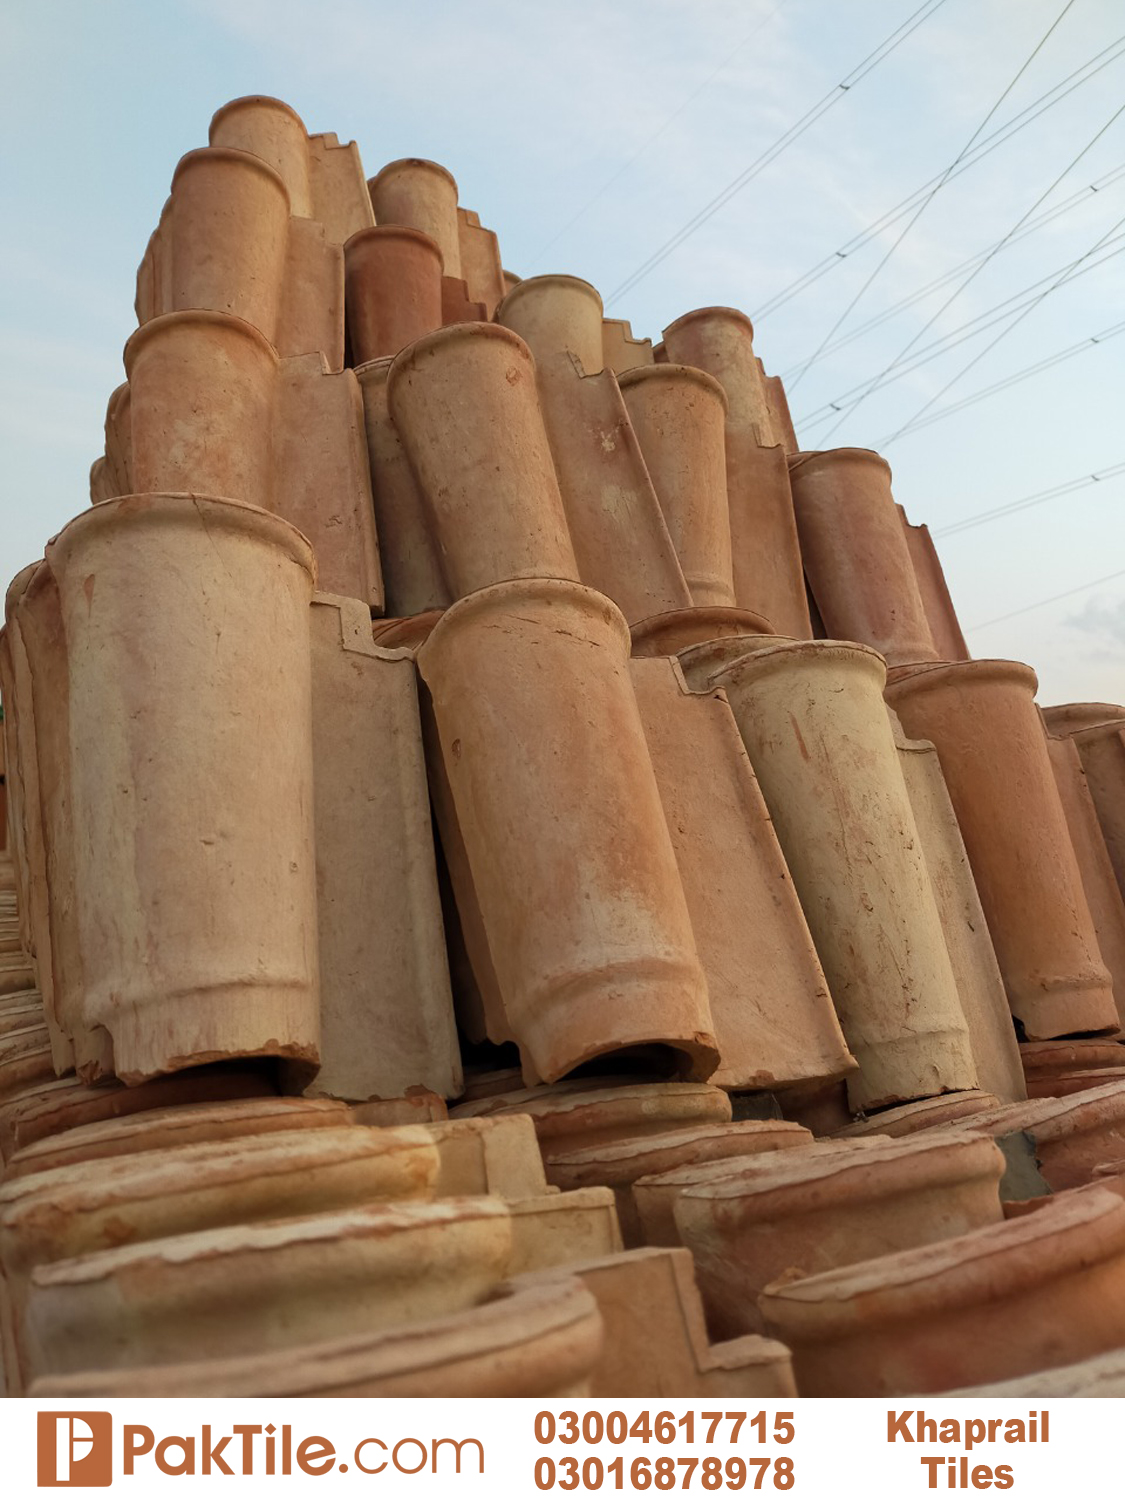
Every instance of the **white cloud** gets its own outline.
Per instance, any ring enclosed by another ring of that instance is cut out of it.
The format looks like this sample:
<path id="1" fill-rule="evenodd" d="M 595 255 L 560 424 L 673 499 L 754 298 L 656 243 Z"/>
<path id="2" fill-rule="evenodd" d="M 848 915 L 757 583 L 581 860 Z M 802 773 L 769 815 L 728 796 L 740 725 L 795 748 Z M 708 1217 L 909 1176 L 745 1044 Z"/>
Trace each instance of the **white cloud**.
<path id="1" fill-rule="evenodd" d="M 1118 592 L 1114 594 L 1099 593 L 1090 596 L 1082 608 L 1067 615 L 1063 624 L 1091 639 L 1096 648 L 1100 648 L 1108 659 L 1120 660 L 1125 652 L 1125 581 L 1123 581 Z"/>

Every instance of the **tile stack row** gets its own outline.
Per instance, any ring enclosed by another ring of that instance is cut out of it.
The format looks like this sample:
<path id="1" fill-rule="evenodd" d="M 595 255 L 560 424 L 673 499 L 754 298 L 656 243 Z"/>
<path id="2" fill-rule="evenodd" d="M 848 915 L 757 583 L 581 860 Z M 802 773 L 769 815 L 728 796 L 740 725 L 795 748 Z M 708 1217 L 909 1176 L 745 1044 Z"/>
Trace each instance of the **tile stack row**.
<path id="1" fill-rule="evenodd" d="M 444 167 L 404 159 L 366 181 L 355 145 L 309 133 L 288 105 L 253 96 L 218 111 L 207 146 L 184 157 L 137 276 L 137 317 L 84 512 L 9 586 L 0 648 L 10 852 L 0 878 L 0 1334 L 9 1392 L 757 1395 L 927 1391 L 1015 1377 L 1125 1346 L 1121 1280 L 1125 1095 L 1125 708 L 1076 704 L 1039 713 L 1030 667 L 970 660 L 931 540 L 895 503 L 886 461 L 861 449 L 799 452 L 780 380 L 765 373 L 743 313 L 710 307 L 677 318 L 656 347 L 604 313 L 596 289 L 569 275 L 516 279 Z"/>

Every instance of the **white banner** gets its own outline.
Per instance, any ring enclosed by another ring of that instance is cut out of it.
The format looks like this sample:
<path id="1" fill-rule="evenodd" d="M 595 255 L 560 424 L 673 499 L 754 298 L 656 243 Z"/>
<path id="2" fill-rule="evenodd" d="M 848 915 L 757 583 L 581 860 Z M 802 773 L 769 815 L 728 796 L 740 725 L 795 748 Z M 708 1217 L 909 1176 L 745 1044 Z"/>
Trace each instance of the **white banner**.
<path id="1" fill-rule="evenodd" d="M 445 1496 L 448 1500 L 647 1492 L 698 1496 L 736 1493 L 874 1500 L 989 1490 L 1054 1500 L 1073 1492 L 1113 1495 L 1121 1488 L 1117 1413 L 1105 1401 L 1059 1400 L 1039 1406 L 935 1397 L 908 1402 L 803 1400 L 763 1403 L 650 1401 L 122 1400 L 91 1411 L 25 1400 L 0 1403 L 1 1495 L 8 1500 L 47 1488 L 113 1488 L 139 1496 L 214 1494 L 219 1479 L 225 1493 L 285 1496 L 296 1491 L 345 1495 Z"/>

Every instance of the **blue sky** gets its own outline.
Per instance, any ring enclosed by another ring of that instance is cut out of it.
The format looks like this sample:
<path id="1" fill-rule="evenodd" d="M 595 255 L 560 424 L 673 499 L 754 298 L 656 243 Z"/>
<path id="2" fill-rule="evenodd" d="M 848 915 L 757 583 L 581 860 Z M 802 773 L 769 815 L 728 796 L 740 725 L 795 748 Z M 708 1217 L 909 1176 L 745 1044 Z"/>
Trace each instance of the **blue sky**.
<path id="1" fill-rule="evenodd" d="M 134 273 L 180 155 L 204 143 L 212 111 L 240 93 L 275 93 L 296 107 L 310 129 L 358 141 L 368 175 L 399 155 L 432 156 L 453 170 L 465 203 L 499 234 L 506 266 L 522 275 L 563 270 L 589 278 L 639 335 L 654 335 L 685 310 L 708 303 L 740 306 L 755 318 L 758 351 L 773 373 L 790 373 L 791 403 L 803 446 L 876 446 L 892 462 L 896 499 L 934 530 L 1125 462 L 1125 334 L 1084 346 L 1125 319 L 1125 169 L 1125 43 L 1102 70 L 940 188 L 842 323 L 835 339 L 892 310 L 877 326 L 820 357 L 796 380 L 907 223 L 890 224 L 845 258 L 835 253 L 957 160 L 1067 0 L 944 0 L 916 31 L 676 249 L 615 300 L 610 296 L 920 6 L 913 0 L 603 0 L 564 7 L 511 0 L 394 5 L 377 0 L 100 0 L 5 0 L 1 104 L 4 147 L 0 257 L 1 425 L 7 479 L 0 544 L 5 579 L 40 554 L 46 538 L 86 505 L 88 465 L 101 449 L 105 400 L 123 377 L 119 353 L 133 326 Z M 1027 660 L 1041 673 L 1041 701 L 1125 698 L 1125 577 L 1085 586 L 1125 568 L 1125 474 L 937 542 L 973 654 Z M 978 145 L 1125 34 L 1125 14 L 1114 0 L 1076 0 L 981 131 Z M 976 366 L 960 372 L 1007 324 L 1003 320 L 879 389 L 833 426 L 811 416 L 885 370 L 917 335 L 916 353 L 1027 290 L 1026 302 L 1053 288 Z M 962 275 L 904 309 L 893 308 L 1026 223 L 1060 211 L 996 255 L 943 311 Z M 944 418 L 885 442 L 936 395 L 931 415 L 1081 343 L 1081 352 Z M 832 269 L 773 311 L 760 310 L 828 257 Z M 1082 256 L 1084 274 L 1052 287 Z"/>

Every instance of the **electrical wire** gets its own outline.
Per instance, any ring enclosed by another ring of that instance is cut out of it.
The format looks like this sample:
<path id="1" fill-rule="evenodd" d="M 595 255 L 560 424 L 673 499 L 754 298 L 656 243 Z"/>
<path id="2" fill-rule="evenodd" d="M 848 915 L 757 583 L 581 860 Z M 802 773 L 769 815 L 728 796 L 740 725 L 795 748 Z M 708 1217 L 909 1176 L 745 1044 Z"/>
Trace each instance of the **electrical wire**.
<path id="1" fill-rule="evenodd" d="M 895 438 L 899 438 L 908 432 L 912 432 L 920 426 L 926 426 L 925 422 L 919 422 L 918 418 L 931 409 L 936 401 L 941 401 L 942 396 L 954 387 L 960 379 L 983 360 L 986 354 L 990 354 L 1003 339 L 1007 339 L 1011 332 L 1037 309 L 1041 302 L 1060 287 L 1065 287 L 1076 278 L 1076 269 L 1089 257 L 1103 245 L 1105 237 L 1101 240 L 1077 260 L 1068 275 L 1062 276 L 1045 291 L 1041 291 L 1040 295 L 1011 322 L 1006 329 L 1001 330 L 991 344 L 987 344 L 980 352 L 973 357 L 965 367 L 944 384 L 939 392 L 917 410 L 911 419 L 886 438 L 885 443 L 894 443 Z M 1125 219 L 1119 219 L 1117 224 L 1112 226 L 1114 230 L 1125 223 Z M 1125 110 L 1125 105 L 1122 105 L 1122 110 Z M 1108 235 L 1113 231 L 1107 231 Z M 951 410 L 947 407 L 945 411 Z"/>
<path id="2" fill-rule="evenodd" d="M 1062 10 L 1005 87 L 954 159 L 926 194 L 895 239 L 831 326 L 812 356 L 802 365 L 788 389 L 790 396 L 865 295 L 958 166 L 969 152 L 981 133 L 1025 73 L 1076 1 L 1066 0 Z"/>
<path id="3" fill-rule="evenodd" d="M 1100 248 L 1125 219 L 1121 219 L 1047 289 L 984 349 L 980 351 L 889 438 L 889 442 L 911 429 L 915 422 L 929 409 L 1051 293 L 1070 279 L 1074 269 Z M 1007 243 L 1011 236 L 1046 199 L 1063 179 L 1125 111 L 1123 103 L 1023 215 L 1001 243 Z M 885 368 L 884 376 L 892 370 L 936 320 L 966 288 L 999 251 L 998 245 L 978 267 L 974 269 L 914 336 L 896 358 Z M 876 384 L 845 412 L 830 433 L 834 431 L 866 396 L 880 387 Z"/>
<path id="4" fill-rule="evenodd" d="M 823 358 L 854 342 L 949 283 L 986 257 L 995 246 L 989 246 L 870 318 L 853 330 L 825 348 Z M 1021 231 L 1006 240 L 1007 245 L 1017 243 L 1048 224 L 1056 221 L 1074 208 L 1090 200 L 1090 196 L 1104 191 L 1125 175 L 1125 162 L 1110 172 L 1083 188 L 1057 206 L 1028 221 Z M 801 360 L 779 373 L 784 381 L 806 361 Z"/>
<path id="5" fill-rule="evenodd" d="M 632 289 L 682 244 L 819 119 L 944 4 L 947 0 L 925 0 L 924 4 L 893 32 L 850 73 L 768 148 L 721 192 L 616 288 L 607 300 L 610 304 Z"/>
<path id="6" fill-rule="evenodd" d="M 1107 481 L 1125 474 L 1125 461 L 1110 467 L 1030 495 L 996 508 L 976 513 L 944 527 L 932 530 L 934 539 L 952 537 L 995 520 L 999 520 L 1091 486 Z"/>
<path id="7" fill-rule="evenodd" d="M 1094 347 L 1105 343 L 1125 332 L 1125 320 L 1100 333 L 1086 338 L 969 396 L 942 408 L 912 425 L 910 431 L 921 429 L 969 407 L 985 399 Z M 880 451 L 888 440 L 884 440 L 878 444 Z M 901 429 L 897 436 L 905 435 L 906 429 Z"/>
<path id="8" fill-rule="evenodd" d="M 1125 253 L 1125 244 L 1111 251 L 1108 247 L 1125 240 L 1125 230 L 1115 233 L 1110 230 L 1099 245 L 1109 252 L 1086 265 L 1097 246 L 1082 256 L 1006 298 L 917 351 L 912 359 L 904 360 L 883 382 L 883 388 L 901 379 L 972 338 L 1018 313 L 1032 310 L 1050 290 L 1078 279 Z M 853 410 L 858 401 L 845 408 L 849 398 L 870 392 L 880 376 L 872 376 L 830 401 L 799 418 L 797 424 L 803 429 L 818 425 L 845 410 Z M 1112 228 L 1119 231 L 1125 222 L 1124 217 Z M 1048 283 L 1046 293 L 1038 291 Z"/>
<path id="9" fill-rule="evenodd" d="M 1020 608 L 970 627 L 970 631 L 980 630 L 1071 597 L 1103 584 L 1125 577 L 1125 568 L 1052 596 L 1038 600 Z"/>
<path id="10" fill-rule="evenodd" d="M 1125 34 L 1079 67 L 979 144 L 978 150 L 965 159 L 955 177 L 970 169 L 1076 90 L 1125 55 Z M 930 180 L 834 252 L 752 312 L 752 320 L 757 323 L 786 303 L 900 219 L 933 184 L 936 178 Z"/>

